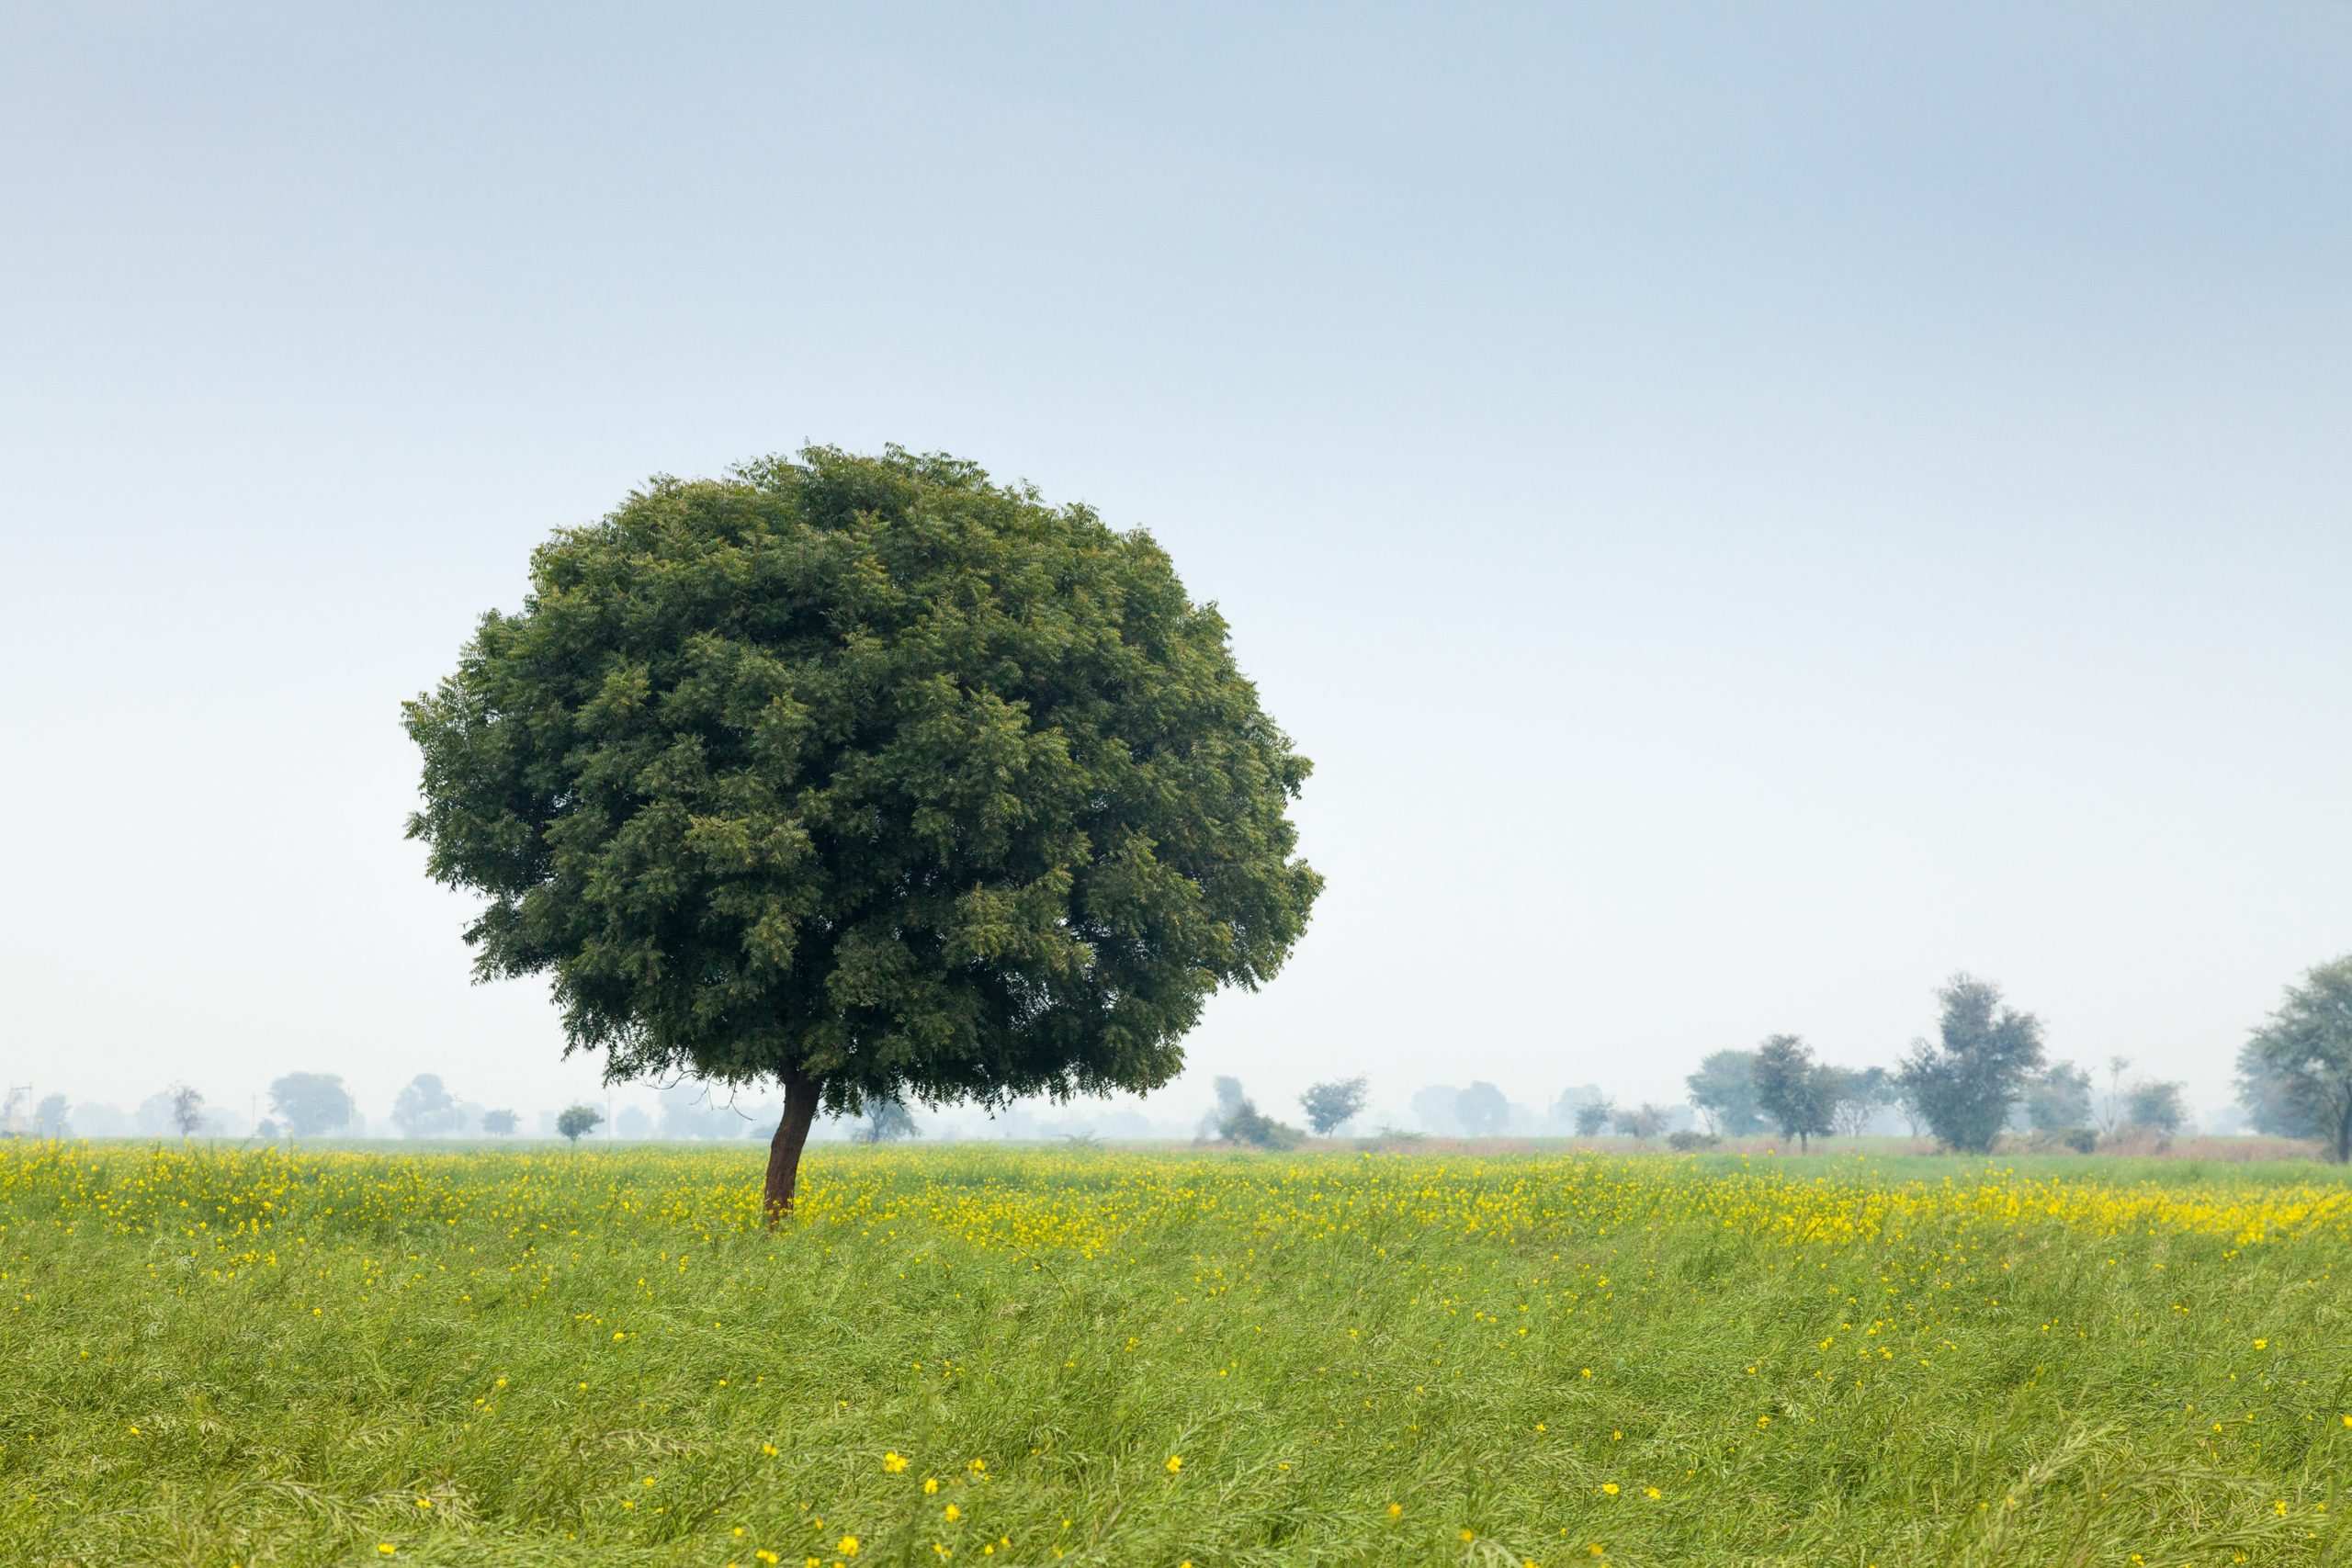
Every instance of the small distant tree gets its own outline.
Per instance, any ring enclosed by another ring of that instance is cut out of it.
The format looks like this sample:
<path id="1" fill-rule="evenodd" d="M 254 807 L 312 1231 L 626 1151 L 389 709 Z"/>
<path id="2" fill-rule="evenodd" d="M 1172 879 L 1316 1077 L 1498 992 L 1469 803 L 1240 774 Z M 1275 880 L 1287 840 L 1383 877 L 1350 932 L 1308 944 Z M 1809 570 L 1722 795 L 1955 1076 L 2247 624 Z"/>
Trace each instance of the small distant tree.
<path id="1" fill-rule="evenodd" d="M 2056 1134 L 2090 1124 L 2092 1080 L 2089 1073 L 2066 1061 L 2059 1061 L 2026 1082 L 2022 1106 L 2029 1125 L 2038 1132 Z"/>
<path id="2" fill-rule="evenodd" d="M 2318 1137 L 2334 1161 L 2352 1161 L 2352 954 L 2309 970 L 2302 984 L 2289 987 L 2280 1008 L 2251 1036 L 2238 1058 L 2239 1098 L 2261 1130 L 2290 1136 Z"/>
<path id="3" fill-rule="evenodd" d="M 1706 1120 L 1711 1129 L 1719 1135 L 1738 1136 L 1758 1132 L 1764 1124 L 1758 1107 L 1753 1076 L 1754 1052 L 1726 1048 L 1710 1054 L 1686 1080 L 1690 1102 Z"/>
<path id="4" fill-rule="evenodd" d="M 867 1100 L 865 1121 L 854 1135 L 855 1141 L 866 1144 L 879 1144 L 918 1137 L 919 1131 L 910 1110 L 903 1101 L 896 1098 L 877 1098 Z"/>
<path id="5" fill-rule="evenodd" d="M 202 1126 L 205 1098 L 198 1089 L 184 1084 L 177 1084 L 169 1090 L 169 1112 L 171 1122 L 184 1139 L 193 1135 Z"/>
<path id="6" fill-rule="evenodd" d="M 464 1113 L 438 1074 L 426 1073 L 418 1075 L 398 1093 L 390 1117 L 405 1137 L 415 1138 L 450 1135 L 461 1130 Z"/>
<path id="7" fill-rule="evenodd" d="M 1778 1034 L 1769 1037 L 1756 1052 L 1753 1068 L 1758 1111 L 1786 1137 L 1797 1138 L 1802 1153 L 1809 1148 L 1809 1137 L 1835 1133 L 1834 1111 L 1845 1089 L 1844 1074 L 1815 1063 L 1811 1049 L 1796 1035 Z"/>
<path id="8" fill-rule="evenodd" d="M 71 1137 L 72 1134 L 68 1120 L 69 1103 L 66 1096 L 53 1093 L 43 1098 L 36 1107 L 34 1117 L 36 1132 L 40 1135 L 56 1138 Z"/>
<path id="9" fill-rule="evenodd" d="M 1340 1127 L 1363 1111 L 1367 1100 L 1368 1079 L 1361 1076 L 1349 1079 L 1329 1081 L 1315 1085 L 1300 1097 L 1300 1104 L 1311 1129 L 1319 1136 L 1329 1137 Z"/>
<path id="10" fill-rule="evenodd" d="M 2132 1085 L 2126 1097 L 2125 1115 L 2128 1125 L 2167 1134 L 2177 1133 L 2188 1119 L 2184 1098 L 2185 1083 L 2165 1080 L 2143 1080 Z"/>
<path id="11" fill-rule="evenodd" d="M 349 1124 L 356 1119 L 356 1108 L 339 1074 L 295 1071 L 272 1081 L 268 1090 L 271 1110 L 297 1137 L 311 1137 Z"/>
<path id="12" fill-rule="evenodd" d="M 1225 1116 L 1218 1128 L 1219 1136 L 1225 1141 L 1244 1146 L 1272 1149 L 1284 1149 L 1295 1146 L 1303 1138 L 1297 1130 L 1266 1116 L 1245 1098 Z"/>
<path id="13" fill-rule="evenodd" d="M 2098 1130 L 2102 1135 L 2111 1137 L 2125 1122 L 2127 1102 L 2126 1079 L 2132 1066 L 2132 1058 L 2121 1055 L 2113 1055 L 2107 1061 L 2107 1088 L 2099 1101 L 2097 1113 Z"/>
<path id="14" fill-rule="evenodd" d="M 1586 1101 L 1576 1108 L 1575 1125 L 1578 1136 L 1596 1137 L 1605 1133 L 1616 1116 L 1615 1107 L 1606 1098 Z"/>
<path id="15" fill-rule="evenodd" d="M 581 1137 L 592 1132 L 605 1121 L 604 1114 L 598 1108 L 575 1102 L 558 1114 L 557 1130 L 560 1135 L 575 1145 Z"/>
<path id="16" fill-rule="evenodd" d="M 1507 1129 L 1509 1122 L 1509 1102 L 1498 1087 L 1488 1082 L 1476 1081 L 1457 1094 L 1454 1108 L 1455 1117 L 1465 1135 L 1476 1138 L 1498 1136 Z"/>
<path id="17" fill-rule="evenodd" d="M 1836 1131 L 1849 1136 L 1862 1136 L 1881 1111 L 1894 1102 L 1896 1092 L 1890 1075 L 1884 1067 L 1873 1066 L 1865 1069 L 1842 1071 L 1842 1090 L 1833 1105 L 1832 1118 Z"/>
<path id="18" fill-rule="evenodd" d="M 2009 1107 L 2043 1060 L 2042 1028 L 2037 1017 L 2005 1007 L 1998 987 L 1960 973 L 1938 993 L 1942 1010 L 1938 1043 L 1918 1042 L 1897 1075 L 1905 1089 L 1938 1138 L 1950 1148 L 1963 1152 L 1987 1152 L 2006 1122 Z"/>
<path id="19" fill-rule="evenodd" d="M 504 1137 L 512 1135 L 516 1130 L 520 1119 L 513 1109 L 493 1109 L 485 1112 L 481 1120 L 482 1131 L 492 1137 Z"/>
<path id="20" fill-rule="evenodd" d="M 1657 1136 L 1665 1124 L 1665 1111 L 1654 1103 L 1645 1102 L 1635 1107 L 1615 1110 L 1613 1118 L 1616 1131 L 1642 1142 Z"/>

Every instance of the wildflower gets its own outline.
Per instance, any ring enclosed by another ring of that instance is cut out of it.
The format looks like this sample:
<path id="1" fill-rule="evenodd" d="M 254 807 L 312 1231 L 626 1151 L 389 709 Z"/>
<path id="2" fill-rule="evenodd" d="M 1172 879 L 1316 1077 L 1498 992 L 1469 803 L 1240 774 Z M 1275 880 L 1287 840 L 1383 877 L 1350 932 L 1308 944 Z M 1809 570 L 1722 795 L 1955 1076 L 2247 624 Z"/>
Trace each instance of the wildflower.
<path id="1" fill-rule="evenodd" d="M 922 1490 L 927 1495 L 932 1495 L 937 1492 L 939 1483 L 936 1477 L 927 1477 L 924 1482 Z"/>
<path id="2" fill-rule="evenodd" d="M 1181 1472 L 1183 1463 L 1182 1456 L 1170 1456 L 1164 1466 L 1170 1474 Z"/>
<path id="3" fill-rule="evenodd" d="M 1468 1528 L 1464 1528 L 1459 1532 L 1461 1540 L 1465 1543 L 1473 1542 L 1476 1539 L 1476 1532 Z"/>
<path id="4" fill-rule="evenodd" d="M 1657 1500 L 1662 1498 L 1662 1492 L 1657 1486 L 1652 1486 L 1645 1489 L 1645 1494 L 1651 1500 Z"/>
<path id="5" fill-rule="evenodd" d="M 844 1557 L 856 1555 L 861 1548 L 861 1542 L 855 1535 L 845 1535 L 838 1541 L 836 1549 Z"/>
<path id="6" fill-rule="evenodd" d="M 894 1451 L 886 1452 L 883 1461 L 883 1467 L 888 1473 L 899 1473 L 904 1472 L 908 1467 L 909 1462 L 904 1457 Z"/>
<path id="7" fill-rule="evenodd" d="M 1401 1503 L 1392 1501 L 1387 1506 L 1386 1513 L 1389 1517 L 1394 1518 L 1400 1517 L 1403 1511 Z"/>
<path id="8" fill-rule="evenodd" d="M 772 1443 L 763 1443 L 762 1448 L 763 1454 L 769 1457 L 775 1457 L 779 1452 L 777 1447 Z"/>
<path id="9" fill-rule="evenodd" d="M 424 1496 L 419 1496 L 413 1500 L 416 1506 L 423 1509 L 430 1509 L 433 1506 L 431 1499 Z"/>
<path id="10" fill-rule="evenodd" d="M 1605 1495 L 1611 1496 L 1619 1495 L 1620 1488 L 1618 1483 L 1611 1482 L 1603 1483 L 1601 1489 Z"/>
<path id="11" fill-rule="evenodd" d="M 955 1522 L 962 1517 L 961 1509 L 952 1502 L 944 1508 L 944 1517 L 949 1522 Z"/>
<path id="12" fill-rule="evenodd" d="M 387 1556 L 396 1555 L 398 1549 L 394 1544 L 388 1542 L 379 1542 L 376 1550 L 380 1555 Z"/>

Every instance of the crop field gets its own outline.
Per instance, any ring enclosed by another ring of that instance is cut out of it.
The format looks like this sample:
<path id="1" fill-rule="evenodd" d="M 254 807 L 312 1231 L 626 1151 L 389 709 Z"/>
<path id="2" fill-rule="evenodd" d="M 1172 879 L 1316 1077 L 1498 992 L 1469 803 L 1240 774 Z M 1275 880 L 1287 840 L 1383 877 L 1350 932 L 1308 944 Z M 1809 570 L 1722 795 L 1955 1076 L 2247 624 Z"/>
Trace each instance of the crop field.
<path id="1" fill-rule="evenodd" d="M 2322 1166 L 1605 1156 L 1229 1155 L 953 1147 L 813 1154 L 797 1220 L 769 1237 L 756 1213 L 757 1149 L 244 1152 L 131 1145 L 22 1144 L 0 1153 L 0 1562 L 39 1563 L 1034 1564 L 1297 1563 L 2292 1564 L 2352 1562 L 2352 1185 Z"/>

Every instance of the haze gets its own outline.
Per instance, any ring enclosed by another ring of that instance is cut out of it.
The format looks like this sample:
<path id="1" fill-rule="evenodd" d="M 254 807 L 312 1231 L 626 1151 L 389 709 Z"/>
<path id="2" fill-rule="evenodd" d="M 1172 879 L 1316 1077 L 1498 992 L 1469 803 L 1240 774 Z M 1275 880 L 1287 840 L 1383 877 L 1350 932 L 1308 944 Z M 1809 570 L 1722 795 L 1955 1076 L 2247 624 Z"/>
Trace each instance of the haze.
<path id="1" fill-rule="evenodd" d="M 1197 596 L 1219 602 L 1268 705 L 1317 764 L 1298 819 L 1329 889 L 1292 965 L 1262 993 L 1219 998 L 1155 1114 L 1184 1117 L 1230 1072 L 1277 1112 L 1314 1079 L 1365 1072 L 1389 1120 L 1422 1084 L 1487 1078 L 1536 1106 L 1575 1083 L 1668 1101 L 1704 1052 L 1793 1031 L 1839 1064 L 1887 1062 L 1932 1024 L 1934 987 L 1965 967 L 2045 1017 L 2054 1057 L 2132 1056 L 2219 1108 L 2238 1043 L 2304 968 L 2352 948 L 2351 769 L 2352 12 L 2336 6 L 1907 6 L 940 8 L 14 8 L 0 17 L 0 566 L 10 688 L 0 1073 L 124 1109 L 179 1077 L 240 1111 L 279 1072 L 339 1070 L 374 1119 L 419 1070 L 484 1103 L 547 1107 L 596 1089 L 537 984 L 470 985 L 461 898 L 430 886 L 401 829 L 417 781 L 397 705 L 442 676 L 481 612 L 519 603 L 530 548 L 660 471 L 698 475 L 806 442 L 950 450 L 1157 535 Z"/>

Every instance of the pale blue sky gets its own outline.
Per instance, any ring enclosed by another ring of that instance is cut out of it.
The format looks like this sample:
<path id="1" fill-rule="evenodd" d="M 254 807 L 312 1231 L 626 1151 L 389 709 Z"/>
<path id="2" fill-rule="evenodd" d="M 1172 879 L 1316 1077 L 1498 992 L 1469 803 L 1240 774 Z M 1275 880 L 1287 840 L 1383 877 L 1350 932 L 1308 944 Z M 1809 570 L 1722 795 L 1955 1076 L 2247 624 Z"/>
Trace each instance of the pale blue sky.
<path id="1" fill-rule="evenodd" d="M 478 613 L 519 599 L 528 548 L 658 471 L 700 473 L 806 441 L 948 449 L 1156 531 L 1318 770 L 1299 816 L 1329 891 L 1291 968 L 1265 993 L 1216 1003 L 1171 1109 L 1231 1070 L 1272 1101 L 1330 1072 L 1369 1072 L 1381 1104 L 1476 1075 L 1535 1102 L 1577 1081 L 1668 1099 L 1703 1052 L 1792 1030 L 1847 1063 L 1893 1060 L 1955 967 L 1998 978 L 2077 1060 L 2126 1051 L 2219 1104 L 2235 1044 L 2302 967 L 2352 948 L 2352 7 L 2335 4 L 1965 6 L 579 7 L 15 7 L 0 13 L 0 650 L 16 677 L 0 798 L 12 852 L 0 901 L 9 982 L 0 1073 L 125 1105 L 179 1076 L 235 1104 L 288 1066 L 340 1067 L 375 1111 L 419 1068 L 479 1099 L 548 1104 L 586 1085 L 536 986 L 469 987 L 457 899 L 428 886 L 400 829 L 415 781 L 396 705 L 442 674 Z"/>

